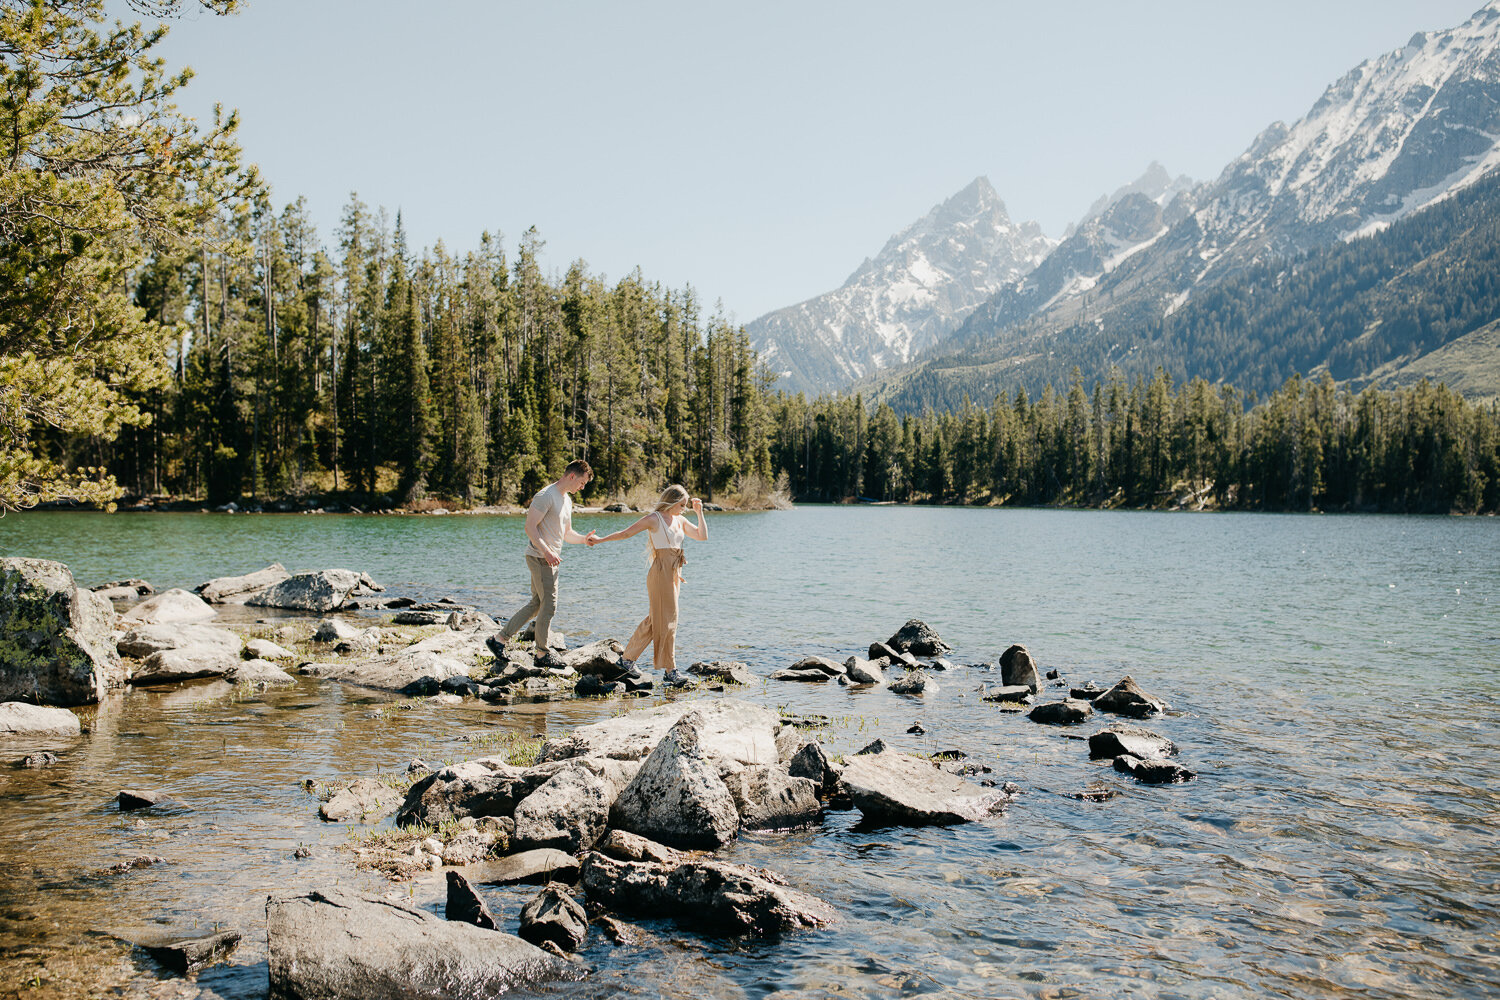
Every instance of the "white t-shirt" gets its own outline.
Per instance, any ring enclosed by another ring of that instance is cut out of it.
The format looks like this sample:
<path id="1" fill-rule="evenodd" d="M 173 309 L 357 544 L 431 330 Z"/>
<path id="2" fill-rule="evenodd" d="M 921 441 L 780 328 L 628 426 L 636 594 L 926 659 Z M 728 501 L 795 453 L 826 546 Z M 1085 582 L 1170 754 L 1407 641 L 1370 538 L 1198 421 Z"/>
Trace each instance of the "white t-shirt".
<path id="1" fill-rule="evenodd" d="M 538 513 L 537 534 L 556 554 L 561 555 L 565 530 L 571 526 L 571 515 L 572 505 L 570 496 L 555 482 L 536 493 L 531 501 L 529 510 Z M 545 560 L 545 553 L 538 550 L 534 543 L 528 542 L 527 554 Z"/>

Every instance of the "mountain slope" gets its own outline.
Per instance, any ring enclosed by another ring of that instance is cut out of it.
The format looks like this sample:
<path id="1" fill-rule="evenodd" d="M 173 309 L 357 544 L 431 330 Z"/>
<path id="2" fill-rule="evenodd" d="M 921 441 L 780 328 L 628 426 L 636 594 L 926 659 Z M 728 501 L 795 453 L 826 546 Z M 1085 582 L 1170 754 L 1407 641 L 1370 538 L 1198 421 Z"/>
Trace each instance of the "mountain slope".
<path id="1" fill-rule="evenodd" d="M 791 391 L 824 391 L 841 387 L 859 376 L 910 360 L 914 354 L 937 343 L 1001 286 L 1030 271 L 1054 246 L 1035 223 L 1013 223 L 989 181 L 982 176 L 888 241 L 878 255 L 865 261 L 839 289 L 766 315 L 745 325 L 751 342 L 771 370 L 782 373 L 782 384 Z"/>

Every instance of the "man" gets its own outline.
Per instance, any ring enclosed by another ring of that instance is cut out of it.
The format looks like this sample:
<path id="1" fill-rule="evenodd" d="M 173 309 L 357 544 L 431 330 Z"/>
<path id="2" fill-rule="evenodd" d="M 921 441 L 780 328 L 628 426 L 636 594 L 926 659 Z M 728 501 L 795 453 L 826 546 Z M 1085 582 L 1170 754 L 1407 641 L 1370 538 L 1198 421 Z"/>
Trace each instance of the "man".
<path id="1" fill-rule="evenodd" d="M 575 460 L 568 465 L 560 479 L 539 491 L 531 500 L 524 527 L 529 543 L 525 558 L 531 580 L 531 600 L 507 621 L 499 635 L 499 652 L 503 651 L 503 643 L 509 640 L 530 620 L 535 617 L 536 647 L 539 657 L 552 647 L 550 626 L 556 607 L 562 543 L 585 544 L 596 537 L 593 531 L 586 537 L 573 530 L 571 522 L 572 504 L 570 494 L 577 492 L 593 478 L 591 468 L 585 460 Z"/>

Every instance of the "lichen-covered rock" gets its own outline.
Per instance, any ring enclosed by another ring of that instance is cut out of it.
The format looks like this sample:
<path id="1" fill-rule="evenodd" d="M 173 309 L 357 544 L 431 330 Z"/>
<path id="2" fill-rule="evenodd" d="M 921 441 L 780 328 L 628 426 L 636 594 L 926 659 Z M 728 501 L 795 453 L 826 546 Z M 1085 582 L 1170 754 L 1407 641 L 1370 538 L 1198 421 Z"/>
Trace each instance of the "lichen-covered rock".
<path id="1" fill-rule="evenodd" d="M 77 587 L 67 566 L 56 561 L 15 558 L 0 559 L 0 700 L 63 706 L 95 703 L 106 691 L 124 686 L 126 673 L 110 638 L 116 615 L 108 599 Z"/>

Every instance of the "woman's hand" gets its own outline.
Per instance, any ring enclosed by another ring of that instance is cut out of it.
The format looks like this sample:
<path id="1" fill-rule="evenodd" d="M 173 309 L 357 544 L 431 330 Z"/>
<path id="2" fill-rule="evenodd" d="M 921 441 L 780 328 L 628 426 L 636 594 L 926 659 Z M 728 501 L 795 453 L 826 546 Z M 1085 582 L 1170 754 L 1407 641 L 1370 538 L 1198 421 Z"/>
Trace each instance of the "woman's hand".
<path id="1" fill-rule="evenodd" d="M 702 512 L 702 499 L 695 497 L 690 500 L 692 509 L 695 513 L 701 516 Z"/>

